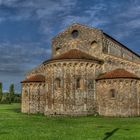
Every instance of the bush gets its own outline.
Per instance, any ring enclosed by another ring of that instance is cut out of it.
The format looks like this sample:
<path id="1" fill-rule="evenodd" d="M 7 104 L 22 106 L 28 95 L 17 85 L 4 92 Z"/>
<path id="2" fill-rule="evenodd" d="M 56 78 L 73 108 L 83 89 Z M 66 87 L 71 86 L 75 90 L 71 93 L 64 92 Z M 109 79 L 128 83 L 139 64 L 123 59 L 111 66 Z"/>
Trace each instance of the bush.
<path id="1" fill-rule="evenodd" d="M 2 97 L 1 103 L 4 104 L 16 103 L 20 103 L 21 101 L 21 95 L 19 94 L 14 94 L 11 98 L 11 94 L 7 93 L 4 93 Z"/>
<path id="2" fill-rule="evenodd" d="M 9 105 L 10 101 L 10 98 L 9 93 L 4 93 L 1 100 L 1 103 L 6 104 L 8 103 Z"/>
<path id="3" fill-rule="evenodd" d="M 13 102 L 16 103 L 20 103 L 21 101 L 21 95 L 19 94 L 14 94 Z"/>

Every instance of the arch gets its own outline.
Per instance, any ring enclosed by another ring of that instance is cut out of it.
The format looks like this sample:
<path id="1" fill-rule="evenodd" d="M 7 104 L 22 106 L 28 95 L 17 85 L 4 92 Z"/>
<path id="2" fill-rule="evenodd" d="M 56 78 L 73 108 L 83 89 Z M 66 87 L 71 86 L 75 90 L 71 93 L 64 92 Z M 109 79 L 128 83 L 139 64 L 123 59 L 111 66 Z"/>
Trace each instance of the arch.
<path id="1" fill-rule="evenodd" d="M 76 81 L 76 88 L 80 88 L 80 78 L 77 78 Z"/>
<path id="2" fill-rule="evenodd" d="M 56 50 L 57 51 L 61 49 L 60 47 L 57 47 Z"/>
<path id="3" fill-rule="evenodd" d="M 54 82 L 55 88 L 56 90 L 60 88 L 61 88 L 61 79 L 60 78 L 56 78 Z"/>
<path id="4" fill-rule="evenodd" d="M 77 78 L 76 81 L 76 89 L 83 89 L 84 87 L 84 82 L 82 78 Z"/>
<path id="5" fill-rule="evenodd" d="M 91 42 L 91 47 L 97 47 L 98 45 L 98 44 L 95 40 Z"/>
<path id="6" fill-rule="evenodd" d="M 77 38 L 79 34 L 78 30 L 73 30 L 71 34 L 73 38 Z"/>
<path id="7" fill-rule="evenodd" d="M 110 97 L 112 98 L 116 98 L 116 90 L 114 89 L 110 89 Z"/>
<path id="8" fill-rule="evenodd" d="M 56 54 L 59 54 L 59 50 L 62 49 L 60 47 L 56 47 L 55 52 L 56 50 Z"/>

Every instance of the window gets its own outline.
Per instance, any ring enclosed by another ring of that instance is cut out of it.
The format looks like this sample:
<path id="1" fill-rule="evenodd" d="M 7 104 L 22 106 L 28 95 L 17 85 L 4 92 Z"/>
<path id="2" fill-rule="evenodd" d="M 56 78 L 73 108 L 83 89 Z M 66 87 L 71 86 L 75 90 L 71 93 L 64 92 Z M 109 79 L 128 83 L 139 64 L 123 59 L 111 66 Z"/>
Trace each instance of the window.
<path id="1" fill-rule="evenodd" d="M 80 79 L 79 77 L 76 81 L 76 88 L 80 88 Z"/>
<path id="2" fill-rule="evenodd" d="M 78 30 L 73 30 L 71 34 L 73 38 L 79 37 L 78 36 L 79 33 Z"/>
<path id="3" fill-rule="evenodd" d="M 110 92 L 110 96 L 111 98 L 115 98 L 116 97 L 116 93 L 115 89 L 111 89 Z"/>
<path id="4" fill-rule="evenodd" d="M 58 47 L 57 46 L 56 51 L 60 50 L 60 47 Z"/>
<path id="5" fill-rule="evenodd" d="M 55 87 L 56 91 L 57 89 L 61 88 L 61 82 L 60 78 L 56 78 L 55 81 Z"/>
<path id="6" fill-rule="evenodd" d="M 84 87 L 84 82 L 81 78 L 77 78 L 76 83 L 76 88 L 79 89 L 83 89 Z"/>
<path id="7" fill-rule="evenodd" d="M 56 51 L 60 50 L 60 48 L 56 48 Z"/>
<path id="8" fill-rule="evenodd" d="M 91 47 L 97 47 L 98 45 L 96 41 L 92 41 L 91 43 Z"/>

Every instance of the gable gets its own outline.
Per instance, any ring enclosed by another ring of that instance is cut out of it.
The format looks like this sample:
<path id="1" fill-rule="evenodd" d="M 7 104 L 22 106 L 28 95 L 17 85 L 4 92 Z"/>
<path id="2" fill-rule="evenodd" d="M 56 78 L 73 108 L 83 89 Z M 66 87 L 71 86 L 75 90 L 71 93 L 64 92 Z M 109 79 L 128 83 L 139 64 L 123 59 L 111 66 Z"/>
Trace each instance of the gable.
<path id="1" fill-rule="evenodd" d="M 107 54 L 115 56 L 131 61 L 136 62 L 140 62 L 140 56 L 122 44 L 107 34 L 102 31 L 98 29 L 89 27 L 84 25 L 79 24 L 75 23 L 77 24 L 73 24 L 67 28 L 62 32 L 55 36 L 52 40 L 52 57 L 54 57 L 73 49 L 78 49 L 90 55 L 95 57 L 102 58 L 102 54 L 106 53 Z"/>
<path id="2" fill-rule="evenodd" d="M 97 46 L 102 46 L 101 45 L 102 39 L 102 31 L 95 28 L 91 28 L 80 24 L 73 24 L 70 26 L 64 31 L 58 34 L 58 35 L 53 38 L 52 43 L 52 48 L 53 56 L 61 54 L 69 50 L 74 49 L 78 49 L 87 53 L 90 53 L 93 47 L 97 50 Z M 96 52 L 94 51 L 96 50 L 92 51 L 91 55 L 93 55 L 95 56 L 93 52 Z M 99 51 L 99 47 L 98 48 Z"/>

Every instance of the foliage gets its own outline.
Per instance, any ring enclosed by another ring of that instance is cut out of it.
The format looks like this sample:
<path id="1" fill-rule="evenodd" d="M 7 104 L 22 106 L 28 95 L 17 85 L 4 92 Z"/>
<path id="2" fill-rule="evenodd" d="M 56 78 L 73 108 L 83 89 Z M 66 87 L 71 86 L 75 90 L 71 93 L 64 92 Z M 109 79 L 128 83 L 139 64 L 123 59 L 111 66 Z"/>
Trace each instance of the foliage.
<path id="1" fill-rule="evenodd" d="M 2 98 L 1 103 L 9 104 L 10 102 L 10 97 L 8 92 L 7 92 L 3 94 Z"/>
<path id="2" fill-rule="evenodd" d="M 2 99 L 3 94 L 2 91 L 3 93 L 2 88 L 2 83 L 0 83 L 0 102 Z"/>
<path id="3" fill-rule="evenodd" d="M 14 96 L 15 92 L 14 88 L 14 84 L 11 84 L 9 88 L 9 98 L 10 100 L 9 101 L 10 103 L 14 101 Z"/>
<path id="4" fill-rule="evenodd" d="M 5 94 L 4 92 L 2 98 L 1 103 L 4 104 L 11 104 L 11 97 L 10 93 L 6 92 Z M 21 101 L 21 94 L 14 94 L 12 97 L 12 103 L 20 103 Z"/>
<path id="5" fill-rule="evenodd" d="M 84 117 L 48 117 L 41 115 L 35 115 L 20 113 L 20 104 L 11 104 L 7 105 L 4 104 L 0 105 L 0 121 L 1 119 L 0 128 L 0 140 L 140 140 L 140 117 L 125 118 L 105 117 L 101 117 L 97 116 L 97 117 L 92 116 Z"/>
<path id="6" fill-rule="evenodd" d="M 21 101 L 21 94 L 14 94 L 13 103 L 20 103 Z"/>
<path id="7" fill-rule="evenodd" d="M 9 92 L 2 93 L 2 84 L 0 84 L 0 103 L 3 104 L 19 103 L 21 102 L 21 94 L 17 93 L 15 93 L 14 86 L 14 84 L 11 84 L 9 88 Z"/>

